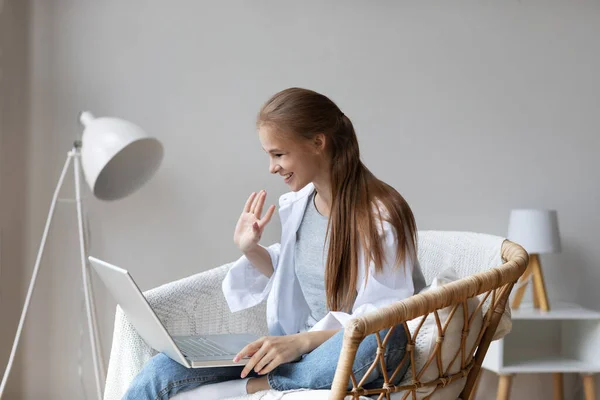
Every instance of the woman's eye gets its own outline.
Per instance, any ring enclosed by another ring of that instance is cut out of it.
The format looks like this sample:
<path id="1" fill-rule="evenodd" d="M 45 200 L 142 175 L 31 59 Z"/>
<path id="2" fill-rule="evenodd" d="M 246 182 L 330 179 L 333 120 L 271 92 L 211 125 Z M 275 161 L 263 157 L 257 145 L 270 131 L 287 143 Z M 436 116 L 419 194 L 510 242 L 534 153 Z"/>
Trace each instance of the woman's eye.
<path id="1" fill-rule="evenodd" d="M 277 157 L 281 157 L 283 155 L 281 154 L 276 154 L 273 156 Z"/>

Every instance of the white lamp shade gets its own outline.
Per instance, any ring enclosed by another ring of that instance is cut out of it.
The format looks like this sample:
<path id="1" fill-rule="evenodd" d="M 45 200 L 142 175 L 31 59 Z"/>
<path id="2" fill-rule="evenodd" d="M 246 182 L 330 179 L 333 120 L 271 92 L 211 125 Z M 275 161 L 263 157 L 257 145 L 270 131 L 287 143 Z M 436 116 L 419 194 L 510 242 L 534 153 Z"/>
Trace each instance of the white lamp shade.
<path id="1" fill-rule="evenodd" d="M 82 138 L 81 157 L 82 167 L 86 181 L 96 197 L 103 200 L 115 200 L 125 197 L 138 189 L 152 177 L 158 168 L 163 158 L 163 146 L 157 139 L 149 137 L 139 126 L 122 119 L 104 117 L 95 119 L 89 112 L 83 112 L 80 118 L 85 127 Z"/>
<path id="2" fill-rule="evenodd" d="M 508 239 L 524 247 L 527 252 L 531 254 L 556 253 L 561 252 L 561 247 L 560 234 L 558 225 L 557 212 L 553 210 L 516 209 L 511 211 L 510 215 L 508 233 Z"/>

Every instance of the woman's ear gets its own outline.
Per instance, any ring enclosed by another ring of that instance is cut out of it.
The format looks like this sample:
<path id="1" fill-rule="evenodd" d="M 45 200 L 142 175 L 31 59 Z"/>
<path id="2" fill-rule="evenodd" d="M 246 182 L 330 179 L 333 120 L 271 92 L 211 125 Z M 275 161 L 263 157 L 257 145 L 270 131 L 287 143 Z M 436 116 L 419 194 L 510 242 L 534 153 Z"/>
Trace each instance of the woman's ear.
<path id="1" fill-rule="evenodd" d="M 326 141 L 326 137 L 323 133 L 319 133 L 314 137 L 313 142 L 314 146 L 317 153 L 321 153 L 324 152 L 325 148 Z"/>

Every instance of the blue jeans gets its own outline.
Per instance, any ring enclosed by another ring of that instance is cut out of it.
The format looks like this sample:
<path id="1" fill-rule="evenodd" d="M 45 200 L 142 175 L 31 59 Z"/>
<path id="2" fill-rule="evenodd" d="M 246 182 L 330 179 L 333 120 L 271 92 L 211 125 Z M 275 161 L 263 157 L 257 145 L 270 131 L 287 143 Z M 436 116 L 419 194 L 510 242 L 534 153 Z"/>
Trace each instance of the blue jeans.
<path id="1" fill-rule="evenodd" d="M 191 390 L 200 386 L 239 378 L 244 366 L 204 368 L 187 368 L 160 353 L 148 361 L 132 382 L 122 400 L 165 400 L 180 392 Z M 286 390 L 303 388 L 316 389 L 329 389 L 332 383 L 343 343 L 343 330 L 341 330 L 311 352 L 305 355 L 298 361 L 280 365 L 267 375 L 270 388 L 277 390 Z M 365 338 L 359 346 L 353 365 L 353 371 L 357 380 L 360 381 L 366 373 L 376 357 L 377 341 L 374 334 Z M 386 346 L 385 357 L 388 375 L 389 377 L 404 356 L 407 340 L 403 326 L 397 326 Z M 382 387 L 383 377 L 379 364 L 365 380 L 364 388 Z M 409 364 L 407 361 L 393 383 L 398 383 L 406 372 Z M 388 330 L 379 331 L 382 341 Z M 259 377 L 252 370 L 247 377 Z M 350 379 L 348 389 L 352 388 Z"/>

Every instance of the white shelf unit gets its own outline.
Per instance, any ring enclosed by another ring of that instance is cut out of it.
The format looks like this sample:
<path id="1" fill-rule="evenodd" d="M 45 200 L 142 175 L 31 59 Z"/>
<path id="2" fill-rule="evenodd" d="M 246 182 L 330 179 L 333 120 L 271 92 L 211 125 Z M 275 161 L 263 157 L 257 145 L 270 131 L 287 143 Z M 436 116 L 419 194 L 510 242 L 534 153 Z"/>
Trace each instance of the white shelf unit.
<path id="1" fill-rule="evenodd" d="M 523 373 L 552 373 L 556 372 L 592 374 L 600 372 L 600 312 L 587 309 L 571 303 L 551 303 L 549 312 L 539 311 L 529 304 L 522 304 L 518 310 L 512 310 L 512 331 L 502 339 L 491 343 L 483 363 L 483 367 L 501 375 Z"/>

